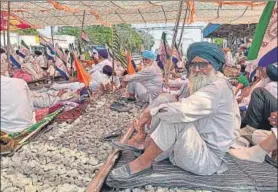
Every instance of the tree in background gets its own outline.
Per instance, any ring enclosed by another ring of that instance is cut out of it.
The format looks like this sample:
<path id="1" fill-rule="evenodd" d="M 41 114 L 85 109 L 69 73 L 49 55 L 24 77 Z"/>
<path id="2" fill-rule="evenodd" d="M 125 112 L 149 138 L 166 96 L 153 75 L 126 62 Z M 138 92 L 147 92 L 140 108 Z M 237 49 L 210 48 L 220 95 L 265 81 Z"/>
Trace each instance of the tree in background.
<path id="1" fill-rule="evenodd" d="M 126 49 L 127 48 L 131 50 L 131 52 L 139 52 L 140 50 L 141 45 L 144 44 L 145 49 L 149 49 L 152 47 L 154 43 L 153 38 L 152 36 L 145 32 L 139 32 L 129 24 L 120 24 L 116 26 L 120 40 L 121 45 L 124 45 Z M 85 29 L 84 30 L 89 37 L 92 43 L 96 45 L 104 45 L 112 42 L 112 28 L 103 26 L 87 26 L 83 28 Z M 59 27 L 58 30 L 57 34 L 60 35 L 70 35 L 78 37 L 80 37 L 80 28 L 76 27 Z"/>
<path id="2" fill-rule="evenodd" d="M 39 35 L 39 33 L 36 29 L 30 28 L 29 29 L 25 29 L 14 31 L 14 32 L 19 34 L 20 35 Z"/>

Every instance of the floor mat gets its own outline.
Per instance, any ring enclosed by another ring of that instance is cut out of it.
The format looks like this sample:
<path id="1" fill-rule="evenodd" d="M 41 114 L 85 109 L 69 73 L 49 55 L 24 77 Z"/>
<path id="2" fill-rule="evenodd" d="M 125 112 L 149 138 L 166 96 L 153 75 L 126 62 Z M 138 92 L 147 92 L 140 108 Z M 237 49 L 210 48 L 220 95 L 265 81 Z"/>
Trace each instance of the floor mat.
<path id="1" fill-rule="evenodd" d="M 227 154 L 224 159 L 230 170 L 218 175 L 216 174 L 209 176 L 201 176 L 190 173 L 172 165 L 168 160 L 153 164 L 153 174 L 141 177 L 132 178 L 125 181 L 116 181 L 108 176 L 106 183 L 109 186 L 117 189 L 124 188 L 133 188 L 148 185 L 166 187 L 184 187 L 190 189 L 197 190 L 220 191 L 277 191 L 277 168 L 265 162 L 263 163 L 257 163 L 239 160 Z M 123 152 L 123 153 L 116 166 L 116 168 L 134 159 L 133 153 L 128 152 Z"/>
<path id="2" fill-rule="evenodd" d="M 85 102 L 76 107 L 68 111 L 63 112 L 56 117 L 55 120 L 56 122 L 61 123 L 66 122 L 70 124 L 72 123 L 79 117 L 86 112 L 86 107 L 88 106 L 89 102 Z"/>

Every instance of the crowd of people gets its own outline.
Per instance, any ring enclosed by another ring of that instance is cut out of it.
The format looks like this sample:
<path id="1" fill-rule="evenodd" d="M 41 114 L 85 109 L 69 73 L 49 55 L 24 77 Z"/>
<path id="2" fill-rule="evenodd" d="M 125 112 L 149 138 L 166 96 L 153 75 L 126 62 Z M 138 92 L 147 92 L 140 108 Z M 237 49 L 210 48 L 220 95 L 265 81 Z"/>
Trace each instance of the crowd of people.
<path id="1" fill-rule="evenodd" d="M 135 66 L 136 73 L 130 74 L 116 60 L 114 69 L 107 49 L 94 49 L 91 56 L 92 60 L 81 60 L 91 77 L 89 88 L 92 93 L 102 91 L 106 85 L 111 85 L 112 89 L 125 89 L 127 93 L 123 97 L 149 104 L 134 125 L 137 131 L 135 135 L 124 144 L 113 142 L 114 146 L 122 150 L 132 150 L 139 158 L 123 166 L 112 171 L 113 179 L 122 180 L 151 172 L 153 161 L 159 161 L 169 158 L 172 164 L 190 172 L 200 175 L 208 175 L 225 171 L 227 167 L 223 159 L 227 152 L 240 159 L 258 162 L 263 162 L 266 155 L 277 149 L 277 89 L 278 73 L 277 62 L 265 63 L 266 67 L 258 68 L 257 78 L 255 82 L 250 82 L 235 93 L 235 87 L 242 82 L 238 81 L 232 84 L 229 79 L 221 72 L 224 65 L 240 65 L 243 76 L 250 75 L 243 70 L 246 60 L 240 53 L 233 59 L 228 48 L 221 50 L 216 44 L 205 42 L 198 42 L 190 45 L 187 51 L 187 60 L 180 68 L 187 70 L 186 76 L 178 74 L 179 70 L 173 69 L 170 81 L 165 81 L 163 71 L 158 65 L 156 52 L 145 50 L 142 54 L 142 60 L 139 66 Z M 26 82 L 15 72 L 11 78 L 5 53 L 1 49 L 1 129 L 8 133 L 21 131 L 35 122 L 35 109 L 50 107 L 62 101 L 72 101 L 77 99 L 88 89 L 83 82 L 70 82 L 62 84 L 54 83 L 50 86 L 52 92 L 30 91 Z M 27 57 L 22 61 L 16 56 L 17 60 L 22 63 L 21 71 L 26 72 L 34 79 L 50 74 L 49 69 L 42 56 L 41 52 L 36 51 L 34 59 Z M 66 67 L 65 71 L 73 70 L 58 59 L 53 61 L 58 65 Z M 241 54 L 246 49 L 239 47 Z M 171 92 L 172 87 L 177 91 Z M 168 91 L 164 91 L 166 86 Z"/>

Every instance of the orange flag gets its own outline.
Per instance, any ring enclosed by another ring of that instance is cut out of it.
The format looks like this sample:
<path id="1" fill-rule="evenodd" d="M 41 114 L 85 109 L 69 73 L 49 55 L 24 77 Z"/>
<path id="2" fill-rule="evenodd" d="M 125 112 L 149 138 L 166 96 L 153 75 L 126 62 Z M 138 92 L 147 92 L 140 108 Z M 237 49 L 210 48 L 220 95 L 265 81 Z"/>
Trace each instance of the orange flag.
<path id="1" fill-rule="evenodd" d="M 135 70 L 132 64 L 131 59 L 131 54 L 128 50 L 126 55 L 127 61 L 127 70 L 128 74 L 132 75 L 133 74 L 135 73 Z"/>
<path id="2" fill-rule="evenodd" d="M 76 56 L 73 52 L 74 61 L 76 68 L 78 81 L 85 84 L 85 86 L 87 86 L 88 87 L 90 83 L 91 79 L 90 75 L 88 74 L 82 65 L 76 57 Z"/>

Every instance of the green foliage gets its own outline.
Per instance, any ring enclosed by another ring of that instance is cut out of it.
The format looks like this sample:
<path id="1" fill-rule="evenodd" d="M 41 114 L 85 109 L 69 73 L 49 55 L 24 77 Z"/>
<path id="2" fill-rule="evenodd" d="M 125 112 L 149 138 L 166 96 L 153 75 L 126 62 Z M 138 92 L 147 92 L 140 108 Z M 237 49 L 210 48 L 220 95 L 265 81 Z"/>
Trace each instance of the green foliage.
<path id="1" fill-rule="evenodd" d="M 39 35 L 39 33 L 36 29 L 30 28 L 28 29 L 24 29 L 16 31 L 13 32 L 20 34 L 18 35 Z"/>
<path id="2" fill-rule="evenodd" d="M 132 28 L 131 25 L 127 24 L 121 24 L 116 26 L 121 45 L 126 49 L 130 49 L 132 53 L 133 52 L 139 52 L 140 50 L 141 45 L 144 44 L 145 48 L 150 48 L 154 43 L 152 36 L 146 33 L 141 33 L 143 32 L 138 33 L 135 28 Z M 112 28 L 103 26 L 86 26 L 88 27 L 84 27 L 84 31 L 86 32 L 92 43 L 96 45 L 100 45 L 111 44 L 113 35 L 112 32 Z M 70 35 L 75 36 L 79 38 L 80 36 L 80 28 L 76 27 L 59 27 L 58 30 L 57 34 L 62 35 Z"/>

